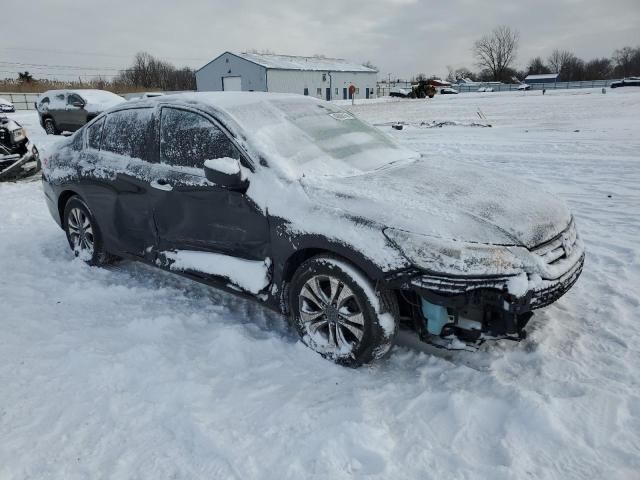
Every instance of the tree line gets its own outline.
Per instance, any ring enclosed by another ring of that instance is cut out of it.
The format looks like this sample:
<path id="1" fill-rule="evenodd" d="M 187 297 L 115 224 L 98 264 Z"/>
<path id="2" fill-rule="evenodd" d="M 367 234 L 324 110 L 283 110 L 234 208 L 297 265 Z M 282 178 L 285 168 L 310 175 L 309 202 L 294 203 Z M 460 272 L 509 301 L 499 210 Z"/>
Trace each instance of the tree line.
<path id="1" fill-rule="evenodd" d="M 39 79 L 34 74 L 27 71 L 18 73 L 18 79 L 10 79 L 0 80 L 0 90 L 32 92 L 38 92 L 58 88 L 94 88 L 108 90 L 117 93 L 125 93 L 152 90 L 173 91 L 196 90 L 195 70 L 188 67 L 178 68 L 168 62 L 159 59 L 146 52 L 140 52 L 135 55 L 131 66 L 120 70 L 117 75 L 109 78 L 98 75 L 88 80 L 81 79 L 70 81 L 46 79 Z"/>
<path id="2" fill-rule="evenodd" d="M 611 56 L 586 60 L 580 58 L 570 51 L 556 48 L 545 58 L 537 56 L 529 60 L 525 68 L 520 70 L 515 67 L 516 58 L 520 39 L 519 32 L 507 26 L 498 26 L 489 34 L 483 36 L 475 42 L 472 49 L 478 70 L 474 71 L 465 67 L 455 69 L 448 67 L 447 80 L 453 82 L 461 78 L 468 78 L 475 81 L 500 81 L 506 83 L 524 79 L 527 75 L 536 74 L 559 73 L 558 81 L 579 81 L 621 78 L 640 75 L 640 46 L 634 48 L 628 46 L 615 50 Z"/>
<path id="3" fill-rule="evenodd" d="M 168 62 L 158 59 L 146 52 L 141 52 L 135 55 L 132 66 L 119 72 L 118 76 L 114 80 L 114 82 L 123 85 L 135 87 L 143 87 L 149 89 L 159 89 L 165 91 L 196 90 L 195 71 L 188 67 L 177 68 Z"/>

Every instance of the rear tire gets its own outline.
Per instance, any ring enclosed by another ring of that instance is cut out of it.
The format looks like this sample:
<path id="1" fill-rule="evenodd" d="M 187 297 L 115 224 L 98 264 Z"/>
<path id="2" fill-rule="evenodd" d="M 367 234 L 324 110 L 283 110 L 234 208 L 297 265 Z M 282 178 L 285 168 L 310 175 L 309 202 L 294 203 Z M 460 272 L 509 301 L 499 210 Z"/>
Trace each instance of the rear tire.
<path id="1" fill-rule="evenodd" d="M 46 118 L 44 121 L 44 128 L 45 132 L 49 135 L 56 135 L 60 134 L 60 130 L 57 127 L 53 119 L 51 118 Z"/>
<path id="2" fill-rule="evenodd" d="M 101 232 L 96 220 L 93 214 L 86 203 L 78 196 L 73 196 L 67 202 L 65 206 L 63 218 L 63 223 L 68 242 L 76 257 L 80 258 L 88 264 L 96 266 L 105 265 L 113 262 L 115 258 L 104 250 L 103 242 Z"/>
<path id="3" fill-rule="evenodd" d="M 342 259 L 327 255 L 320 255 L 304 262 L 297 270 L 292 280 L 289 292 L 291 320 L 301 338 L 303 343 L 324 357 L 344 366 L 356 367 L 383 357 L 390 351 L 397 331 L 398 308 L 396 299 L 390 292 L 383 290 L 376 290 L 372 282 L 358 269 Z"/>

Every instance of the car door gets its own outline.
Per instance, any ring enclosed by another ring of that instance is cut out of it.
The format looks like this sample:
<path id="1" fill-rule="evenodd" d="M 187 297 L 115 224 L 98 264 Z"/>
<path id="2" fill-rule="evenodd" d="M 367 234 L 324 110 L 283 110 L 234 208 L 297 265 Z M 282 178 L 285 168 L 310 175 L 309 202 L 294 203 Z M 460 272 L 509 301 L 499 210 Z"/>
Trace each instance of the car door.
<path id="1" fill-rule="evenodd" d="M 152 193 L 153 214 L 158 234 L 158 247 L 160 251 L 173 250 L 192 250 L 218 253 L 250 260 L 263 260 L 268 256 L 269 240 L 268 222 L 265 215 L 244 192 L 230 190 L 207 181 L 203 169 L 205 160 L 226 157 L 236 158 L 244 163 L 246 171 L 251 177 L 250 165 L 224 131 L 212 118 L 190 109 L 165 106 L 161 108 L 158 152 L 159 168 L 152 184 L 155 188 Z"/>
<path id="2" fill-rule="evenodd" d="M 156 235 L 149 195 L 151 189 L 150 180 L 154 166 L 149 160 L 156 141 L 156 117 L 154 108 L 133 108 L 116 111 L 100 118 L 86 129 L 84 168 L 87 174 L 83 182 L 88 202 L 96 217 L 101 229 L 107 250 L 115 253 L 130 254 L 144 259 L 156 242 Z"/>
<path id="3" fill-rule="evenodd" d="M 65 113 L 65 119 L 66 129 L 73 131 L 77 130 L 85 124 L 87 120 L 86 101 L 76 93 L 69 93 L 67 97 Z"/>
<path id="4" fill-rule="evenodd" d="M 48 106 L 47 111 L 53 119 L 56 125 L 59 130 L 68 130 L 68 118 L 66 109 L 67 93 L 59 91 L 52 95 Z"/>

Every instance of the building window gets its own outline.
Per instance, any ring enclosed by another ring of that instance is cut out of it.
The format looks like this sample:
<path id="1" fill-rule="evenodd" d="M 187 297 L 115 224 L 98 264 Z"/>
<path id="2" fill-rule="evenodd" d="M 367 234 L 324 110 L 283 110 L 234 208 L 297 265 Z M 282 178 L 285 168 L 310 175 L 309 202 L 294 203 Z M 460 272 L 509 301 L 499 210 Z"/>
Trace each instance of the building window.
<path id="1" fill-rule="evenodd" d="M 359 94 L 359 88 L 356 87 L 355 90 L 355 94 Z"/>
<path id="2" fill-rule="evenodd" d="M 339 88 L 335 88 L 335 94 L 336 96 L 339 95 Z"/>
<path id="3" fill-rule="evenodd" d="M 323 73 L 322 76 L 322 81 L 325 82 L 326 80 L 326 74 Z"/>
<path id="4" fill-rule="evenodd" d="M 315 94 L 319 97 L 323 96 L 322 95 L 322 88 L 317 88 L 317 94 Z"/>

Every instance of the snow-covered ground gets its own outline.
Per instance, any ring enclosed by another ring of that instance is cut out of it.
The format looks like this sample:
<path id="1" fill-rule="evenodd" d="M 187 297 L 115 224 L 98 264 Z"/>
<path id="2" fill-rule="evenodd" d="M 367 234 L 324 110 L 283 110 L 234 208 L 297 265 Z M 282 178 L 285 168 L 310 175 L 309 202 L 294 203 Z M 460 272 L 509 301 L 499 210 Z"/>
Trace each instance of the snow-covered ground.
<path id="1" fill-rule="evenodd" d="M 640 91 L 621 89 L 603 95 L 597 90 L 473 94 L 437 97 L 433 100 L 360 102 L 350 109 L 372 123 L 408 122 L 402 131 L 380 126 L 403 143 L 434 157 L 469 160 L 490 169 L 514 173 L 564 198 L 572 208 L 589 252 L 584 273 L 572 291 L 557 303 L 535 315 L 526 342 L 490 345 L 475 354 L 432 352 L 404 335 L 388 360 L 355 371 L 330 364 L 300 344 L 283 319 L 255 305 L 167 273 L 130 262 L 108 269 L 91 268 L 71 256 L 63 234 L 46 211 L 38 179 L 0 187 L 0 479 L 193 479 L 377 478 L 427 479 L 460 478 L 520 479 L 637 478 L 640 471 L 640 140 Z M 44 135 L 33 112 L 15 114 L 43 150 L 55 139 Z M 458 126 L 422 128 L 420 122 L 453 121 L 465 124 L 478 121 L 480 108 L 493 128 Z"/>

